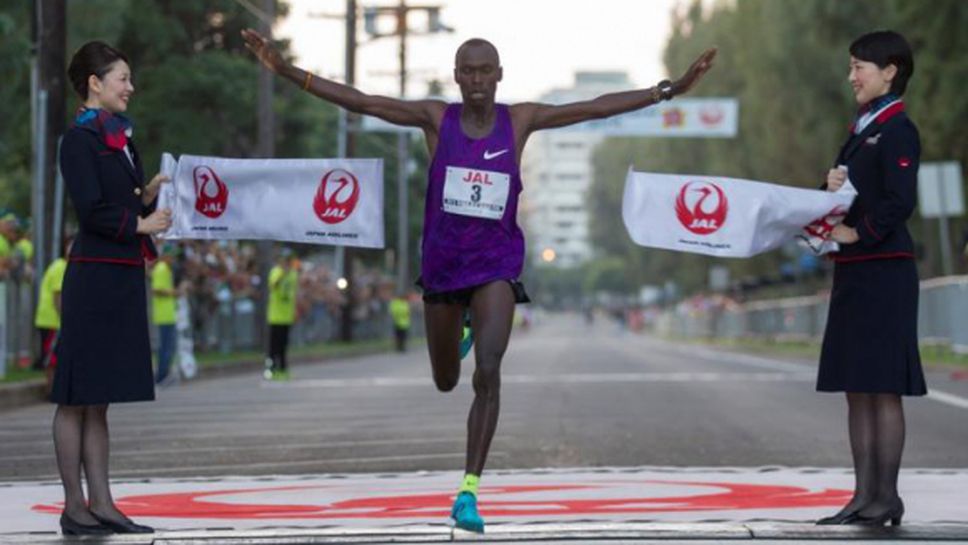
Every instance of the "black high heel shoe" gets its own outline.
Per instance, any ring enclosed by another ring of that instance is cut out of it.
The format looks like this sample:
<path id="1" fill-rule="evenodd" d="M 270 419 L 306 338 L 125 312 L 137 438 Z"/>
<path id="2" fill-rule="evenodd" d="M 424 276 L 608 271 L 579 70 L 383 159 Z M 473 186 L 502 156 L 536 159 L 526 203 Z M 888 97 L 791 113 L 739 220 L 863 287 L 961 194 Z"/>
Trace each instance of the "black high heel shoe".
<path id="1" fill-rule="evenodd" d="M 88 525 L 79 523 L 63 512 L 59 521 L 61 529 L 63 535 L 77 536 L 94 535 L 110 535 L 114 533 L 111 528 L 102 524 Z"/>
<path id="2" fill-rule="evenodd" d="M 858 515 L 856 510 L 848 511 L 844 510 L 832 516 L 822 518 L 816 521 L 816 525 L 837 525 L 852 524 L 856 519 Z"/>
<path id="3" fill-rule="evenodd" d="M 105 527 L 118 534 L 143 534 L 154 533 L 154 529 L 151 527 L 135 523 L 129 519 L 125 518 L 124 521 L 114 521 L 99 516 L 92 512 L 93 517 Z"/>
<path id="4" fill-rule="evenodd" d="M 865 516 L 857 514 L 855 520 L 849 523 L 863 526 L 882 527 L 888 522 L 893 526 L 900 526 L 905 511 L 903 501 L 898 497 L 893 507 L 881 514 L 872 516 Z"/>

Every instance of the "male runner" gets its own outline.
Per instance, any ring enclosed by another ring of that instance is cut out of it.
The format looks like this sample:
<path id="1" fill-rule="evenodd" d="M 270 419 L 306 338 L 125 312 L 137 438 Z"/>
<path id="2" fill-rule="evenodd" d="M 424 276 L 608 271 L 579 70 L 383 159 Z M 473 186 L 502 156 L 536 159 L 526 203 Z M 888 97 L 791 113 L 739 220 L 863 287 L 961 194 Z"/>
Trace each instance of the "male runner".
<path id="1" fill-rule="evenodd" d="M 291 66 L 264 37 L 249 29 L 242 31 L 247 46 L 266 67 L 318 97 L 356 113 L 374 116 L 398 125 L 422 128 L 432 161 L 426 198 L 420 285 L 424 288 L 426 333 L 434 380 L 439 391 L 450 391 L 456 386 L 460 373 L 462 335 L 465 310 L 470 310 L 471 329 L 474 333 L 476 367 L 473 377 L 474 399 L 468 419 L 465 474 L 450 515 L 457 527 L 483 533 L 484 523 L 477 510 L 478 483 L 497 424 L 500 398 L 500 366 L 510 335 L 515 303 L 528 301 L 518 278 L 523 268 L 524 240 L 516 221 L 518 196 L 522 188 L 519 170 L 521 154 L 529 135 L 537 130 L 560 127 L 643 108 L 688 91 L 711 66 L 716 50 L 705 51 L 678 81 L 665 80 L 651 88 L 603 95 L 593 100 L 560 105 L 536 103 L 500 104 L 495 102 L 496 87 L 503 74 L 497 49 L 488 41 L 475 38 L 466 41 L 456 50 L 454 76 L 464 101 L 452 105 L 438 100 L 407 101 L 368 94 Z"/>

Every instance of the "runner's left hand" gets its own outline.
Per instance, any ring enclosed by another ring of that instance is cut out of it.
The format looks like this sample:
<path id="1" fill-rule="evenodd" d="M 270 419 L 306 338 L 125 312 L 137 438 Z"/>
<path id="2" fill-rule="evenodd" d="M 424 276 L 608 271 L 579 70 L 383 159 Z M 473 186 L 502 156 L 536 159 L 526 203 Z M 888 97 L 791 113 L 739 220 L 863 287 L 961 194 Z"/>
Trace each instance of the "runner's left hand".
<path id="1" fill-rule="evenodd" d="M 246 46 L 258 59 L 262 64 L 275 73 L 279 73 L 287 64 L 278 50 L 272 45 L 270 41 L 256 31 L 247 28 L 241 31 Z"/>
<path id="2" fill-rule="evenodd" d="M 712 62 L 717 53 L 717 48 L 710 48 L 701 54 L 692 64 L 683 76 L 673 83 L 673 91 L 674 95 L 679 95 L 688 92 L 704 75 L 712 66 Z"/>

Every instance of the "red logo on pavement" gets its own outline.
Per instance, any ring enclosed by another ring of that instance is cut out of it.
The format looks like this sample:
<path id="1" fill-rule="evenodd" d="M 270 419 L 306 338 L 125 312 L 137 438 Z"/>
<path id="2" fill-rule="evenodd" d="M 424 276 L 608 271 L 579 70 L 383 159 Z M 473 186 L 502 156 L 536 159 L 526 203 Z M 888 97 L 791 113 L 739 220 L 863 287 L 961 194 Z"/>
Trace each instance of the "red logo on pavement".
<path id="1" fill-rule="evenodd" d="M 335 169 L 326 173 L 322 178 L 313 203 L 314 210 L 319 219 L 326 223 L 333 224 L 342 222 L 352 214 L 358 202 L 360 193 L 360 185 L 356 177 L 351 173 L 343 169 Z"/>
<path id="2" fill-rule="evenodd" d="M 841 222 L 848 212 L 846 208 L 838 205 L 824 216 L 815 220 L 803 228 L 808 235 L 828 239 L 835 226 Z"/>
<path id="3" fill-rule="evenodd" d="M 212 219 L 217 218 L 226 211 L 229 192 L 227 186 L 209 166 L 196 166 L 193 171 L 193 178 L 196 196 L 195 209 L 202 214 Z"/>
<path id="4" fill-rule="evenodd" d="M 523 517 L 590 516 L 672 512 L 831 507 L 839 507 L 851 497 L 851 491 L 835 489 L 816 491 L 794 486 L 707 482 L 641 481 L 643 488 L 649 485 L 674 485 L 714 490 L 704 494 L 694 492 L 676 496 L 654 497 L 594 497 L 596 493 L 608 495 L 609 484 L 504 486 L 483 488 L 480 508 L 482 516 Z M 413 519 L 443 518 L 448 515 L 453 498 L 451 492 L 389 496 L 357 497 L 322 505 L 277 503 L 263 504 L 247 504 L 239 501 L 239 496 L 328 488 L 323 486 L 288 486 L 245 489 L 127 496 L 117 500 L 118 507 L 128 516 L 203 519 Z M 63 504 L 39 504 L 32 507 L 33 511 L 59 515 Z M 544 492 L 551 492 L 556 499 L 523 499 Z M 220 502 L 218 496 L 231 496 Z M 569 499 L 568 492 L 576 492 Z"/>
<path id="5" fill-rule="evenodd" d="M 728 201 L 723 191 L 715 184 L 707 182 L 689 182 L 682 187 L 676 202 L 676 214 L 683 226 L 691 232 L 700 235 L 708 235 L 720 229 L 725 222 L 728 212 Z M 698 198 L 692 197 L 699 194 Z"/>

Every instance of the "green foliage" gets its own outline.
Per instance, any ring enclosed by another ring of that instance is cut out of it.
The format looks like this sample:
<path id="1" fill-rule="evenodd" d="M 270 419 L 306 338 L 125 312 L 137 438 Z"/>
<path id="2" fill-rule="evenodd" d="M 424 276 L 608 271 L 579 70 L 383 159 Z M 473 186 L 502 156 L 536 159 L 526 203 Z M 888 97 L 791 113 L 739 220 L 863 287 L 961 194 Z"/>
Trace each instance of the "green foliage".
<path id="1" fill-rule="evenodd" d="M 705 8 L 696 1 L 681 15 L 673 15 L 673 30 L 663 57 L 671 75 L 681 74 L 701 51 L 714 45 L 720 49 L 713 69 L 690 95 L 695 96 L 734 96 L 740 100 L 739 134 L 736 139 L 610 139 L 601 144 L 594 158 L 594 183 L 590 191 L 591 213 L 590 231 L 594 244 L 606 255 L 622 259 L 630 276 L 640 283 L 658 284 L 674 277 L 688 292 L 704 287 L 710 258 L 641 248 L 629 241 L 618 213 L 626 170 L 631 163 L 637 170 L 729 176 L 767 181 L 801 187 L 819 187 L 839 148 L 856 107 L 847 80 L 849 43 L 863 33 L 880 28 L 894 28 L 905 34 L 914 49 L 916 69 L 905 97 L 909 114 L 920 127 L 924 160 L 956 159 L 968 166 L 968 144 L 963 127 L 968 115 L 968 96 L 956 88 L 968 75 L 965 51 L 968 47 L 968 4 L 960 0 L 940 0 L 929 3 L 913 0 L 805 0 L 793 3 L 770 0 L 738 0 Z M 733 278 L 775 273 L 786 258 L 777 251 L 748 260 L 715 260 L 729 267 Z M 921 225 L 912 218 L 911 226 L 917 232 Z"/>
<path id="2" fill-rule="evenodd" d="M 137 0 L 123 3 L 116 45 L 131 58 L 137 91 L 129 112 L 136 125 L 136 137 L 149 170 L 159 163 L 161 151 L 232 157 L 257 156 L 257 126 L 256 121 L 259 66 L 245 48 L 239 32 L 244 28 L 256 26 L 257 20 L 237 2 L 228 0 L 210 2 Z M 275 79 L 276 155 L 280 157 L 309 156 L 332 156 L 335 152 L 336 109 L 312 98 L 287 82 Z"/>
<path id="3" fill-rule="evenodd" d="M 30 177 L 28 168 L 31 148 L 30 139 L 31 112 L 29 98 L 30 94 L 29 33 L 30 7 L 28 2 L 15 4 L 0 11 L 0 73 L 4 74 L 4 80 L 0 88 L 0 115 L 3 121 L 0 125 L 0 208 L 7 208 L 25 216 L 30 210 Z"/>
<path id="4" fill-rule="evenodd" d="M 117 47 L 130 57 L 136 90 L 128 114 L 135 124 L 135 136 L 149 177 L 154 174 L 162 153 L 249 157 L 257 155 L 257 102 L 259 65 L 245 48 L 239 32 L 245 27 L 257 27 L 258 20 L 237 0 L 88 0 L 67 3 L 67 61 L 78 47 L 90 40 L 102 40 Z M 0 66 L 6 78 L 0 89 L 0 113 L 5 122 L 0 125 L 0 205 L 27 215 L 30 207 L 30 25 L 31 7 L 27 1 L 0 8 Z M 337 108 L 276 77 L 273 109 L 276 115 L 275 149 L 277 157 L 332 157 L 336 154 Z M 397 229 L 396 136 L 387 134 L 357 134 L 356 156 L 384 158 L 387 237 L 388 247 L 395 246 Z M 408 186 L 411 272 L 417 272 L 427 156 L 422 139 L 411 139 L 411 155 L 415 167 Z M 81 101 L 69 88 L 67 96 L 69 123 Z M 363 251 L 359 254 L 370 263 L 383 262 L 382 252 Z M 288 7 L 280 1 L 276 16 L 283 17 Z M 284 55 L 289 56 L 287 42 L 279 43 Z"/>

